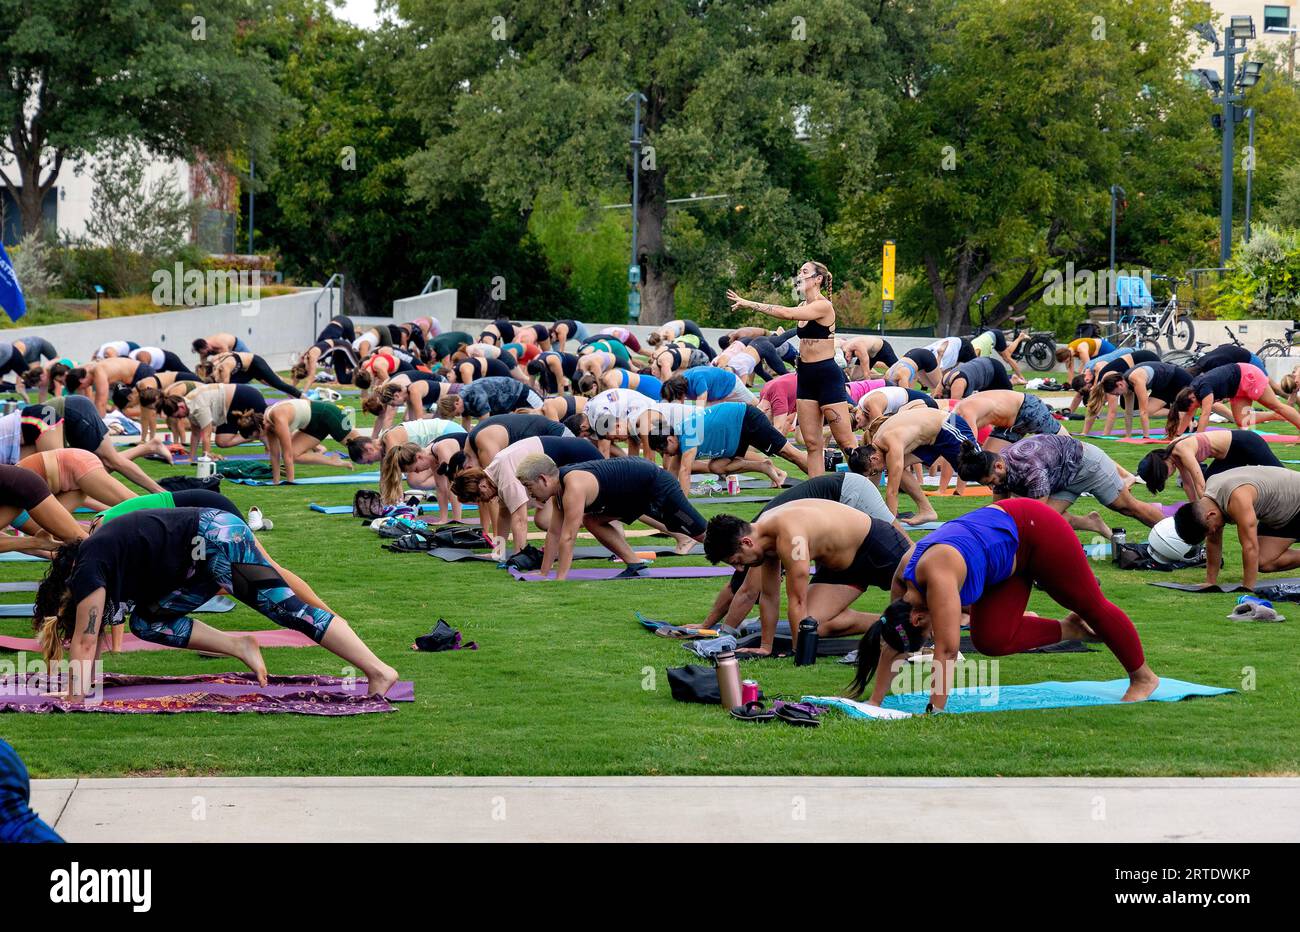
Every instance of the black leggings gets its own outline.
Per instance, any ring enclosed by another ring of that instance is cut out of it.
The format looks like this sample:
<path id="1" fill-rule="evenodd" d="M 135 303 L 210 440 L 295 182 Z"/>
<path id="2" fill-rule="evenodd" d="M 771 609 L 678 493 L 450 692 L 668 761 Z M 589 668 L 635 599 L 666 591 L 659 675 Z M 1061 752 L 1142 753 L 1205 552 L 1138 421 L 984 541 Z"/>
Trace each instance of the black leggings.
<path id="1" fill-rule="evenodd" d="M 755 337 L 748 341 L 748 346 L 756 351 L 759 355 L 761 360 L 757 367 L 758 374 L 767 382 L 787 373 L 787 367 L 770 339 L 763 337 Z"/>
<path id="2" fill-rule="evenodd" d="M 243 370 L 244 383 L 256 379 L 294 398 L 300 398 L 303 393 L 297 388 L 282 380 L 262 357 L 258 355 L 253 355 L 251 364 Z"/>

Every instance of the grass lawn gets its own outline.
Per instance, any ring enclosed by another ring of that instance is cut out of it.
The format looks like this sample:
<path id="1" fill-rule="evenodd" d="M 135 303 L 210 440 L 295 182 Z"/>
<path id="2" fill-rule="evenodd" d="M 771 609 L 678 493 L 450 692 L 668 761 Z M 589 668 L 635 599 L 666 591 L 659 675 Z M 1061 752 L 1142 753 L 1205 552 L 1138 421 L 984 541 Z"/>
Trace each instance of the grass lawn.
<path id="1" fill-rule="evenodd" d="M 307 503 L 348 504 L 357 486 L 248 488 L 226 483 L 223 490 L 244 508 L 257 503 L 276 524 L 262 539 L 277 559 L 303 576 L 402 676 L 416 683 L 416 700 L 393 713 L 332 719 L 290 715 L 2 715 L 0 734 L 21 752 L 34 777 L 154 775 L 517 775 L 667 774 L 830 775 L 1295 775 L 1300 769 L 1295 731 L 1300 699 L 1300 604 L 1279 606 L 1292 620 L 1281 625 L 1227 622 L 1235 596 L 1182 594 L 1145 585 L 1151 579 L 1198 581 L 1203 571 L 1162 574 L 1118 571 L 1106 561 L 1094 564 L 1104 591 L 1134 619 L 1156 673 L 1243 691 L 1229 696 L 1167 704 L 941 717 L 897 722 L 857 722 L 832 714 L 818 730 L 739 724 L 717 708 L 673 702 L 663 670 L 694 659 L 676 643 L 650 635 L 633 621 L 634 609 L 682 623 L 702 618 L 722 580 L 519 583 L 487 563 L 448 564 L 420 554 L 391 554 L 356 519 L 310 513 Z M 1018 655 L 999 660 L 1001 684 L 1117 678 L 1123 671 L 1103 646 L 1094 654 Z M 757 679 L 768 694 L 837 693 L 850 680 L 850 668 L 826 660 L 798 670 L 789 659 L 745 662 L 741 674 Z M 202 659 L 187 650 L 110 656 L 107 670 L 170 675 L 240 669 L 236 661 Z M 270 673 L 341 674 L 341 661 L 315 647 L 264 651 Z M 409 644 L 441 616 L 482 649 L 430 655 L 410 652 Z M 270 627 L 270 622 L 243 607 L 205 620 L 229 629 Z M 1150 447 L 1105 442 L 1105 450 L 1131 470 Z M 4 564 L 0 576 L 8 580 L 40 578 L 39 564 Z M 940 517 L 952 517 L 985 501 L 967 498 L 938 501 Z M 1239 549 L 1229 532 L 1225 580 L 1240 579 Z M 1110 524 L 1127 528 L 1130 541 L 1146 539 L 1139 522 L 1109 514 Z M 1055 604 L 1036 593 L 1029 608 L 1059 618 Z M 0 633 L 26 634 L 24 619 L 0 619 Z M 857 604 L 878 609 L 886 596 L 874 589 Z M 1300 446 L 1279 446 L 1279 457 L 1300 459 Z M 700 509 L 708 516 L 727 509 L 723 500 Z M 7 602 L 29 601 L 30 594 L 3 594 Z M 760 505 L 737 505 L 737 513 L 752 515 Z M 1162 500 L 1174 502 L 1181 492 L 1171 485 Z M 702 558 L 671 558 L 663 563 L 704 562 Z M 154 474 L 182 471 L 150 463 Z"/>

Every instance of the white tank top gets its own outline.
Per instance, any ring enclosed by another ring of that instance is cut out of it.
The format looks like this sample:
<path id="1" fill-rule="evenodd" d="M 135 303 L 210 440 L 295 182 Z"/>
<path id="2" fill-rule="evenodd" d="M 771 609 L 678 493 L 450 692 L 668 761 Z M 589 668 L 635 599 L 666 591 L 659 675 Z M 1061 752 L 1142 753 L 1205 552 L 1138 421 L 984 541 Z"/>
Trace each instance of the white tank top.
<path id="1" fill-rule="evenodd" d="M 865 411 L 867 399 L 874 396 L 879 397 L 883 396 L 886 400 L 886 406 L 883 412 L 884 415 L 893 415 L 909 400 L 907 389 L 896 386 L 889 386 L 874 389 L 864 394 L 858 403 Z"/>
<path id="2" fill-rule="evenodd" d="M 426 446 L 448 435 L 466 432 L 459 422 L 436 418 L 424 418 L 405 422 L 387 429 L 379 435 L 380 440 L 390 431 L 400 427 L 406 431 L 408 440 L 421 446 Z"/>

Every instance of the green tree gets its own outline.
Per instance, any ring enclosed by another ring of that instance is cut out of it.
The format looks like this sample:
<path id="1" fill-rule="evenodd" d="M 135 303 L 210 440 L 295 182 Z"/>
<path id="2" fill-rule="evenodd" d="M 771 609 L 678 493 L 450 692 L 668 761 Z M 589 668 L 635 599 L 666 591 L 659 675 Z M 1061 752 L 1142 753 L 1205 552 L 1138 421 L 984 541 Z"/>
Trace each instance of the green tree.
<path id="1" fill-rule="evenodd" d="M 263 57 L 241 46 L 238 31 L 250 8 L 239 0 L 209 0 L 200 6 L 179 0 L 0 0 L 0 61 L 6 80 L 0 81 L 0 121 L 5 131 L 0 152 L 14 160 L 12 168 L 0 173 L 0 180 L 19 204 L 25 231 L 40 230 L 42 198 L 55 184 L 65 161 L 99 150 L 108 142 L 133 139 L 165 157 L 191 158 L 199 152 L 222 156 L 230 149 L 263 149 L 273 131 L 281 100 Z"/>
<path id="2" fill-rule="evenodd" d="M 658 322 L 673 316 L 675 286 L 686 276 L 698 283 L 718 278 L 740 285 L 788 277 L 799 261 L 825 249 L 824 225 L 835 198 L 872 187 L 876 150 L 892 104 L 915 79 L 912 63 L 929 20 L 927 0 L 794 0 L 703 4 L 689 0 L 637 0 L 622 4 L 585 4 L 564 0 L 398 0 L 397 8 L 409 25 L 404 94 L 421 118 L 428 144 L 410 163 L 413 190 L 435 208 L 470 185 L 497 209 L 527 214 L 546 191 L 565 190 L 591 203 L 599 192 L 626 189 L 630 176 L 630 91 L 646 95 L 642 113 L 645 141 L 637 215 L 643 280 L 643 321 Z M 726 203 L 669 208 L 669 200 L 694 194 L 727 195 Z"/>
<path id="3" fill-rule="evenodd" d="M 436 212 L 408 201 L 405 160 L 419 150 L 422 139 L 417 122 L 395 105 L 391 90 L 402 68 L 399 31 L 366 32 L 336 18 L 320 0 L 280 0 L 249 40 L 262 47 L 275 66 L 276 79 L 294 106 L 296 118 L 276 139 L 263 177 L 266 194 L 258 203 L 258 227 L 281 254 L 286 271 L 295 277 L 323 280 L 336 271 L 344 275 L 344 306 L 354 314 L 383 315 L 394 298 L 415 294 L 433 272 L 458 288 L 461 314 L 492 317 L 504 292 L 514 313 L 540 316 L 567 311 L 572 299 L 527 235 L 523 217 L 494 217 L 488 205 L 467 196 L 452 197 Z"/>
<path id="4" fill-rule="evenodd" d="M 1159 162 L 1209 147 L 1208 129 L 1168 118 L 1185 109 L 1208 117 L 1208 103 L 1182 76 L 1188 56 L 1188 33 L 1174 21 L 1196 22 L 1205 5 L 1163 0 L 1056 0 L 1050 3 L 991 0 L 944 0 L 938 15 L 939 28 L 923 81 L 902 109 L 880 158 L 889 185 L 860 196 L 835 232 L 865 253 L 877 251 L 882 238 L 897 240 L 900 260 L 923 270 L 933 296 L 939 333 L 955 332 L 968 320 L 970 303 L 985 289 L 999 294 L 989 316 L 995 322 L 1028 308 L 1044 291 L 1043 273 L 1070 259 L 1095 262 L 1103 256 L 1110 184 L 1124 182 L 1127 170 L 1143 160 Z"/>

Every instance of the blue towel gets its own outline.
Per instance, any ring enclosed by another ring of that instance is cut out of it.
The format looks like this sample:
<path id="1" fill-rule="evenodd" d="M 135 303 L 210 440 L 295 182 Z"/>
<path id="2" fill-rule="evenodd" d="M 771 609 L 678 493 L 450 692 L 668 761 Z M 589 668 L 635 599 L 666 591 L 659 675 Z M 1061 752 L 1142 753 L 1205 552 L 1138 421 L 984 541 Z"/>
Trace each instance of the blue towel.
<path id="1" fill-rule="evenodd" d="M 1003 686 L 997 689 L 978 687 L 954 689 L 949 696 L 944 712 L 954 714 L 978 712 L 1013 711 L 1119 704 L 1130 683 L 1126 678 L 1107 681 L 1049 682 Z M 1192 697 L 1216 696 L 1236 691 L 1232 689 L 1206 686 L 1163 677 L 1149 701 L 1173 702 Z M 923 713 L 930 699 L 929 693 L 912 693 L 899 696 L 890 695 L 885 698 L 882 707 L 917 714 Z M 837 708 L 856 718 L 869 717 L 847 705 L 826 697 L 804 697 L 804 701 Z"/>

